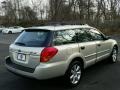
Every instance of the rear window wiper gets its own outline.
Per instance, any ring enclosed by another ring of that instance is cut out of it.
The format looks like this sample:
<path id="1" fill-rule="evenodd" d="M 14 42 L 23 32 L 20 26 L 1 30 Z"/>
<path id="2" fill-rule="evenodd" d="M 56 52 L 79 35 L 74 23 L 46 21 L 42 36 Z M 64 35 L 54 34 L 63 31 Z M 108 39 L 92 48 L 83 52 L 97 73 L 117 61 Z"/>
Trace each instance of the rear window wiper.
<path id="1" fill-rule="evenodd" d="M 15 42 L 16 45 L 25 46 L 27 45 L 24 43 L 19 42 Z"/>

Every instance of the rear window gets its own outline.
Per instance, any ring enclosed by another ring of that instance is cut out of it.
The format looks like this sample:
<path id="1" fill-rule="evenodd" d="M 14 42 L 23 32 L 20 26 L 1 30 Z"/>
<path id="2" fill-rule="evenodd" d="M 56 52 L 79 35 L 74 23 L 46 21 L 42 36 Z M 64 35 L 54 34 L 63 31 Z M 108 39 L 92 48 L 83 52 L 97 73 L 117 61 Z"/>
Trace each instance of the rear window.
<path id="1" fill-rule="evenodd" d="M 52 33 L 50 31 L 44 30 L 36 30 L 38 31 L 34 30 L 29 30 L 25 31 L 16 39 L 15 44 L 20 46 L 33 47 L 45 47 L 49 45 L 51 40 L 50 41 L 51 37 L 50 39 Z"/>
<path id="2" fill-rule="evenodd" d="M 53 41 L 54 45 L 60 45 L 69 44 L 76 43 L 76 34 L 75 30 L 71 30 L 73 29 L 69 30 L 65 30 L 59 31 L 54 32 L 54 37 Z"/>

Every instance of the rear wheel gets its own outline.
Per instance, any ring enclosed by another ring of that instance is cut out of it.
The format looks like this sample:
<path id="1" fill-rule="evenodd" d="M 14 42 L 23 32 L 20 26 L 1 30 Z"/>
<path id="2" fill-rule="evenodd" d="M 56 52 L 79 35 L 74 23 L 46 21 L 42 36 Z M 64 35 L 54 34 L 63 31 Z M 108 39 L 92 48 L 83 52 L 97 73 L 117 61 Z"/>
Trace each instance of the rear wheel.
<path id="1" fill-rule="evenodd" d="M 117 47 L 114 46 L 110 57 L 110 60 L 112 63 L 116 63 L 117 61 L 117 56 L 118 52 Z"/>
<path id="2" fill-rule="evenodd" d="M 12 34 L 12 31 L 9 31 L 8 34 Z"/>
<path id="3" fill-rule="evenodd" d="M 82 73 L 82 66 L 80 62 L 79 61 L 75 61 L 71 63 L 65 75 L 65 80 L 67 81 L 67 85 L 72 86 L 70 87 L 74 87 L 77 86 L 80 82 L 81 77 Z"/>

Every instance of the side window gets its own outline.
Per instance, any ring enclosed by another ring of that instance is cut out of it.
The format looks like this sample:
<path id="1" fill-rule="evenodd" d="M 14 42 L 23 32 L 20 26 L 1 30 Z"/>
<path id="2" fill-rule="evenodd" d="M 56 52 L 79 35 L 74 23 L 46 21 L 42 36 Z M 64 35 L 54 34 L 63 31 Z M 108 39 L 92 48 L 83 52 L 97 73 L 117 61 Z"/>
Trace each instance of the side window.
<path id="1" fill-rule="evenodd" d="M 103 35 L 98 31 L 94 29 L 92 29 L 89 31 L 92 36 L 94 40 L 104 40 Z"/>
<path id="2" fill-rule="evenodd" d="M 54 36 L 53 43 L 56 45 L 61 45 L 66 44 L 75 43 L 76 41 L 76 35 L 75 30 L 63 30 L 65 31 L 61 30 L 63 31 L 56 31 L 54 32 Z"/>
<path id="3" fill-rule="evenodd" d="M 84 28 L 80 29 L 77 29 L 77 37 L 78 35 L 77 41 L 80 42 L 87 42 L 92 41 L 92 36 L 86 32 L 86 29 L 82 29 Z"/>

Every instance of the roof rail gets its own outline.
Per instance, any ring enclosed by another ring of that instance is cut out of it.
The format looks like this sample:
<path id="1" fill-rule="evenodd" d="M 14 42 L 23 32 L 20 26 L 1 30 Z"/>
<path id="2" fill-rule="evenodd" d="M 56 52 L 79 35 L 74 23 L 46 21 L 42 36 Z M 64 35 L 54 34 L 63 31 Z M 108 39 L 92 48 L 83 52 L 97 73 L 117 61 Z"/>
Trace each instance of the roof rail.
<path id="1" fill-rule="evenodd" d="M 51 26 L 55 25 L 53 26 L 66 25 L 87 25 L 83 23 L 82 23 L 79 21 L 73 22 L 75 21 L 49 21 L 44 25 L 53 25 Z"/>

